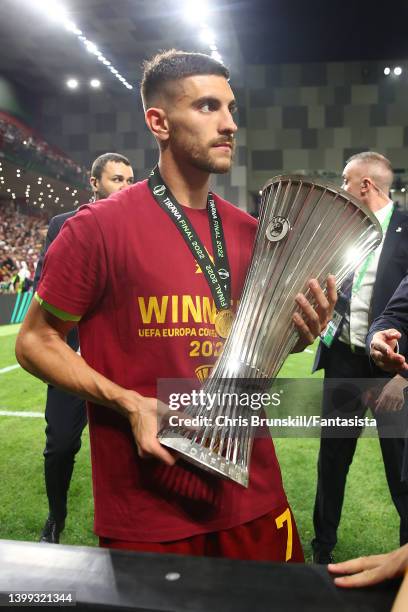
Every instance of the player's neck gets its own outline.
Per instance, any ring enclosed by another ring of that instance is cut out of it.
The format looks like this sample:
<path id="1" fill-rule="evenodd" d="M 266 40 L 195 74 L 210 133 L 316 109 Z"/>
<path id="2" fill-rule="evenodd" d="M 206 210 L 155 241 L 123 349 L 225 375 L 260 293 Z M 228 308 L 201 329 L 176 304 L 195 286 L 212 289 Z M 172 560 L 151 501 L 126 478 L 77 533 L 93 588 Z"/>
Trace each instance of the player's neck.
<path id="1" fill-rule="evenodd" d="M 162 155 L 159 164 L 160 173 L 165 183 L 180 204 L 195 209 L 205 209 L 207 205 L 207 201 L 210 175 L 198 169 L 190 167 L 186 169 L 182 168 L 171 158 L 167 158 Z"/>

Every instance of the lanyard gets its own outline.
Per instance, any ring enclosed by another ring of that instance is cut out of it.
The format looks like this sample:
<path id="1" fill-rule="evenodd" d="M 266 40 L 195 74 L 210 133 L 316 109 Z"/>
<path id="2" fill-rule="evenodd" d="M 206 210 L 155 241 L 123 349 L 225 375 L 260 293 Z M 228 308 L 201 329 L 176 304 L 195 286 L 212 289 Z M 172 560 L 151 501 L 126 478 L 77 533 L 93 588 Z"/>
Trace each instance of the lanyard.
<path id="1" fill-rule="evenodd" d="M 180 205 L 163 181 L 157 165 L 152 171 L 148 180 L 149 187 L 156 202 L 168 215 L 179 231 L 202 271 L 208 284 L 218 311 L 230 311 L 231 299 L 231 278 L 222 222 L 217 210 L 213 195 L 210 191 L 207 200 L 207 209 L 214 256 L 214 266 L 204 246 Z"/>
<path id="2" fill-rule="evenodd" d="M 364 261 L 360 268 L 357 277 L 353 283 L 352 291 L 352 295 L 357 294 L 361 287 L 364 278 L 367 272 L 367 270 L 373 259 L 376 251 L 372 251 L 367 257 Z M 381 225 L 384 235 L 386 231 L 387 231 L 393 211 L 393 207 L 392 207 Z"/>

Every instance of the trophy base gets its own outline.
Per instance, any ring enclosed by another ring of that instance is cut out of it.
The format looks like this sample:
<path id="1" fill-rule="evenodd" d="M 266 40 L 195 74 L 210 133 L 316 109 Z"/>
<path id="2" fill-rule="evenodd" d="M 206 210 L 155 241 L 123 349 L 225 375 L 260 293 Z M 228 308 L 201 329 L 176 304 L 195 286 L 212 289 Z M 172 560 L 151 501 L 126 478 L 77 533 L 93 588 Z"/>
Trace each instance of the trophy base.
<path id="1" fill-rule="evenodd" d="M 211 473 L 215 472 L 226 479 L 237 483 L 247 488 L 248 486 L 248 470 L 225 460 L 226 459 L 217 455 L 208 449 L 181 436 L 172 433 L 171 437 L 160 436 L 159 440 L 161 444 L 175 451 L 181 455 L 183 459 Z"/>

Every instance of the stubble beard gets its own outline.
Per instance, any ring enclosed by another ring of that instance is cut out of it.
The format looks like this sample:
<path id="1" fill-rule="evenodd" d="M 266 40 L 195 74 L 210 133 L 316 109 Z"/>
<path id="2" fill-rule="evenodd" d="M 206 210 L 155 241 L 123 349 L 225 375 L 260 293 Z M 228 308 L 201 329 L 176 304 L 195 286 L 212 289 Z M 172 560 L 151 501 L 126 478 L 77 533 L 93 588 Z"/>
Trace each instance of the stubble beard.
<path id="1" fill-rule="evenodd" d="M 232 149 L 230 158 L 219 159 L 217 160 L 212 157 L 210 151 L 202 151 L 202 149 L 194 146 L 191 151 L 191 164 L 198 169 L 213 174 L 225 174 L 229 172 L 232 166 L 234 158 L 234 146 Z"/>
<path id="2" fill-rule="evenodd" d="M 232 166 L 235 152 L 235 142 L 231 139 L 227 141 L 232 147 L 230 157 L 225 156 L 224 159 L 215 159 L 215 154 L 211 157 L 212 146 L 214 142 L 203 145 L 197 143 L 192 140 L 191 135 L 187 138 L 180 138 L 181 130 L 179 135 L 178 130 L 174 130 L 176 137 L 176 149 L 178 149 L 185 161 L 191 166 L 201 171 L 212 174 L 225 174 L 229 172 Z"/>

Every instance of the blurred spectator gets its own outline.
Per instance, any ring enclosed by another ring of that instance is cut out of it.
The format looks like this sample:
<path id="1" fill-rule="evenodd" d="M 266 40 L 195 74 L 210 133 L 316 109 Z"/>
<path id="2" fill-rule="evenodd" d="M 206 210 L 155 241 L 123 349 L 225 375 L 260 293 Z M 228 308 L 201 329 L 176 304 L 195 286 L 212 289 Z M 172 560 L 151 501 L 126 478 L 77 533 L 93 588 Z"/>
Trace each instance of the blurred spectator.
<path id="1" fill-rule="evenodd" d="M 39 255 L 42 249 L 44 232 L 48 224 L 46 218 L 26 215 L 16 212 L 12 206 L 6 207 L 0 206 L 0 293 L 13 293 L 30 290 Z"/>

